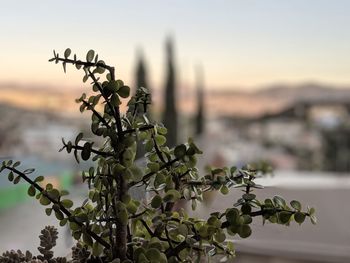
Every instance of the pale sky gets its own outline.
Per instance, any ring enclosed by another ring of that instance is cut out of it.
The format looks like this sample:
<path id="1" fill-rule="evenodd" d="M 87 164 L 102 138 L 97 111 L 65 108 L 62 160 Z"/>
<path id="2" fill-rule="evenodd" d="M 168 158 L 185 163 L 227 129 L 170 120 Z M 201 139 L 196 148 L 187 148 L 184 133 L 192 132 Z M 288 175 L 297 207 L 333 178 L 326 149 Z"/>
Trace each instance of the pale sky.
<path id="1" fill-rule="evenodd" d="M 342 0 L 246 0 L 236 1 L 232 0 L 192 1 L 187 0 L 109 1 L 66 0 L 54 1 L 41 0 L 14 1 L 0 1 L 0 82 L 9 82 L 63 86 L 81 86 L 82 72 L 77 72 L 70 66 L 65 76 L 60 66 L 46 62 L 52 55 L 53 48 L 62 55 L 65 48 L 69 47 L 83 58 L 89 49 L 93 49 L 108 63 L 115 65 L 119 76 L 132 87 L 137 48 L 142 49 L 147 62 L 150 84 L 156 88 L 162 87 L 164 80 L 164 65 L 165 57 L 164 44 L 166 36 L 171 34 L 175 41 L 175 51 L 179 82 L 193 86 L 195 66 L 202 63 L 204 69 L 206 88 L 212 89 L 242 87 L 247 88 L 255 88 L 277 82 L 298 83 L 313 81 L 339 85 L 350 85 L 350 1 Z"/>

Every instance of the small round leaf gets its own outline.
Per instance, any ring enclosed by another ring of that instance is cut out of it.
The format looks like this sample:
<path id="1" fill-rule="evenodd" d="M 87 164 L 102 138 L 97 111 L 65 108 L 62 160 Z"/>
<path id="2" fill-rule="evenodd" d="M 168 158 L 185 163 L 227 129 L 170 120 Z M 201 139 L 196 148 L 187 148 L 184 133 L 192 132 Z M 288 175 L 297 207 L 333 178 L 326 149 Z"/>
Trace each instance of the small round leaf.
<path id="1" fill-rule="evenodd" d="M 118 93 L 120 97 L 125 98 L 129 97 L 130 93 L 130 88 L 127 86 L 123 86 L 119 88 L 117 92 Z"/>
<path id="2" fill-rule="evenodd" d="M 32 184 L 28 189 L 28 195 L 31 196 L 35 196 L 36 192 L 35 188 Z"/>
<path id="3" fill-rule="evenodd" d="M 69 48 L 67 48 L 64 53 L 64 57 L 67 58 L 69 57 L 71 53 L 71 49 Z"/>
<path id="4" fill-rule="evenodd" d="M 154 208 L 158 208 L 160 207 L 162 203 L 162 199 L 161 196 L 157 195 L 155 195 L 152 200 L 151 202 L 151 206 Z"/>
<path id="5" fill-rule="evenodd" d="M 95 55 L 95 54 L 94 50 L 89 50 L 87 53 L 86 58 L 87 62 L 91 62 L 93 59 Z"/>

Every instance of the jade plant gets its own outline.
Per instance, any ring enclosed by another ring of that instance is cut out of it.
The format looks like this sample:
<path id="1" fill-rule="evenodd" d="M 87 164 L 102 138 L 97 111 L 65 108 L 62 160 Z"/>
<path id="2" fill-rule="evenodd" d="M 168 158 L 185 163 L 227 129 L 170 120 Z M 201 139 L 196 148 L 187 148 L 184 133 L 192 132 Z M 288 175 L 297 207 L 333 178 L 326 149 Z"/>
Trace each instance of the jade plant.
<path id="1" fill-rule="evenodd" d="M 32 177 L 33 169 L 21 170 L 19 161 L 3 161 L 0 171 L 8 171 L 8 179 L 14 183 L 24 180 L 29 184 L 28 194 L 37 198 L 46 209 L 47 216 L 53 214 L 59 221 L 60 226 L 68 225 L 77 244 L 74 250 L 86 256 L 81 261 L 116 262 L 188 262 L 199 261 L 215 255 L 222 255 L 224 260 L 235 256 L 234 241 L 237 237 L 248 238 L 252 232 L 251 223 L 259 217 L 262 221 L 289 226 L 293 221 L 301 225 L 308 216 L 312 223 L 316 223 L 314 207 L 303 209 L 299 201 L 293 200 L 289 203 L 277 195 L 264 200 L 257 199 L 256 190 L 264 187 L 254 182 L 257 177 L 269 171 L 269 167 L 265 165 L 249 165 L 242 167 L 211 168 L 202 176 L 196 166 L 196 157 L 203 152 L 196 146 L 193 139 L 172 148 L 167 147 L 166 141 L 167 129 L 161 124 L 149 119 L 147 112 L 152 100 L 147 89 L 139 87 L 134 95 L 128 100 L 126 112 L 121 113 L 121 104 L 130 94 L 130 88 L 121 80 L 116 77 L 115 68 L 107 64 L 92 50 L 88 51 L 85 60 L 79 60 L 68 47 L 62 56 L 55 52 L 51 62 L 62 63 L 64 71 L 69 64 L 84 72 L 83 82 L 91 81 L 92 90 L 91 95 L 83 94 L 77 101 L 80 105 L 80 112 L 87 111 L 91 113 L 91 130 L 98 140 L 87 138 L 80 132 L 72 142 L 62 139 L 63 145 L 61 149 L 73 154 L 77 162 L 92 160 L 95 165 L 82 173 L 82 178 L 89 188 L 88 197 L 81 206 L 75 206 L 67 196 L 68 192 L 54 188 L 51 184 L 42 185 L 43 176 Z M 190 203 L 193 211 L 202 200 L 204 192 L 219 191 L 223 194 L 228 194 L 230 188 L 243 190 L 241 197 L 225 210 L 212 213 L 205 218 L 197 218 L 175 204 L 185 201 Z M 143 144 L 145 165 L 139 164 L 135 159 L 138 144 Z M 144 200 L 138 200 L 131 193 L 142 189 L 146 191 Z M 103 145 L 96 144 L 102 137 Z"/>

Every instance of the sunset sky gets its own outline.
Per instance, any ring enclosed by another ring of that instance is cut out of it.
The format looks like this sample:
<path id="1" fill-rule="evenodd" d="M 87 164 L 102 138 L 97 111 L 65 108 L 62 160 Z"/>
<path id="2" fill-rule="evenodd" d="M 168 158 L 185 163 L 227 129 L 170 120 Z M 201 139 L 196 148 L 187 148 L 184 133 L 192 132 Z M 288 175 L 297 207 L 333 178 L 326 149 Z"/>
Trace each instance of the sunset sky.
<path id="1" fill-rule="evenodd" d="M 1 1 L 0 16 L 1 39 L 0 44 L 0 82 L 47 85 L 67 87 L 80 86 L 82 74 L 70 67 L 66 76 L 60 67 L 46 62 L 52 55 L 52 49 L 56 49 L 62 55 L 65 48 L 69 47 L 81 57 L 85 57 L 86 51 L 92 48 L 107 62 L 116 66 L 119 77 L 123 79 L 132 86 L 137 50 L 142 50 L 147 63 L 150 83 L 155 88 L 161 87 L 164 81 L 165 39 L 170 34 L 174 40 L 179 82 L 191 86 L 194 82 L 195 65 L 202 64 L 205 72 L 205 81 L 208 89 L 246 88 L 252 89 L 273 83 L 298 83 L 312 81 L 341 85 L 350 85 L 350 1 L 342 0 L 333 1 L 327 0 L 273 0 L 209 1 L 167 0 L 131 1 L 82 1 L 74 0 L 46 1 L 35 0 L 33 1 Z"/>

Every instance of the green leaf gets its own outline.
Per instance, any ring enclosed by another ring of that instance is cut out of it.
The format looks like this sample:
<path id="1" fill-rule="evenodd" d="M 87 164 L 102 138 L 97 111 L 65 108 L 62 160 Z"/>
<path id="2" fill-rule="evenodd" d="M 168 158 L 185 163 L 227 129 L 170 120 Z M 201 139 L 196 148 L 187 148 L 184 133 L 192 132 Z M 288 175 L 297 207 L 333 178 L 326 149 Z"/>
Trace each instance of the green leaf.
<path id="1" fill-rule="evenodd" d="M 175 189 L 171 189 L 167 191 L 163 199 L 165 203 L 166 202 L 175 202 L 181 198 L 181 194 L 176 190 Z"/>
<path id="2" fill-rule="evenodd" d="M 174 153 L 175 157 L 180 159 L 181 158 L 186 155 L 186 146 L 183 144 L 176 146 L 174 150 Z"/>
<path id="3" fill-rule="evenodd" d="M 292 213 L 291 212 L 283 211 L 279 213 L 279 219 L 282 224 L 287 224 L 289 221 L 292 215 Z"/>
<path id="4" fill-rule="evenodd" d="M 157 173 L 156 177 L 155 178 L 154 183 L 155 187 L 159 187 L 158 186 L 165 183 L 166 181 L 166 179 L 163 173 Z"/>
<path id="5" fill-rule="evenodd" d="M 53 189 L 49 191 L 48 190 L 48 194 L 52 199 L 57 200 L 59 198 L 60 194 L 58 190 L 57 189 Z"/>
<path id="6" fill-rule="evenodd" d="M 8 180 L 12 182 L 14 178 L 14 175 L 12 171 L 8 174 Z"/>
<path id="7" fill-rule="evenodd" d="M 134 165 L 132 165 L 129 169 L 131 170 L 132 174 L 133 174 L 132 179 L 137 182 L 138 181 L 142 180 L 143 176 L 143 172 L 138 166 Z"/>
<path id="8" fill-rule="evenodd" d="M 51 202 L 46 196 L 42 195 L 41 194 L 40 200 L 40 204 L 44 205 L 45 206 L 50 204 Z"/>
<path id="9" fill-rule="evenodd" d="M 76 231 L 72 233 L 73 238 L 77 240 L 79 240 L 81 236 L 82 232 L 80 231 Z"/>
<path id="10" fill-rule="evenodd" d="M 230 168 L 230 174 L 232 175 L 237 171 L 237 167 L 234 166 Z"/>
<path id="11" fill-rule="evenodd" d="M 106 75 L 106 79 L 109 81 L 111 81 L 112 78 L 110 73 L 107 73 Z"/>
<path id="12" fill-rule="evenodd" d="M 129 148 L 127 148 L 124 152 L 122 156 L 123 162 L 122 164 L 128 167 L 131 167 L 133 164 L 134 159 L 135 155 L 135 151 L 133 149 Z"/>
<path id="13" fill-rule="evenodd" d="M 315 208 L 310 208 L 309 207 L 308 212 L 310 215 L 310 216 L 315 214 Z"/>
<path id="14" fill-rule="evenodd" d="M 265 199 L 264 203 L 266 207 L 270 208 L 274 207 L 274 205 L 271 199 Z"/>
<path id="15" fill-rule="evenodd" d="M 100 225 L 96 224 L 92 225 L 92 226 L 91 230 L 97 234 L 100 234 L 102 230 L 102 227 Z"/>
<path id="16" fill-rule="evenodd" d="M 17 176 L 13 181 L 14 184 L 18 184 L 20 181 L 21 177 L 19 176 Z"/>
<path id="17" fill-rule="evenodd" d="M 177 229 L 180 234 L 185 237 L 188 235 L 188 229 L 186 225 L 187 224 L 179 224 L 178 228 Z"/>
<path id="18" fill-rule="evenodd" d="M 35 188 L 32 184 L 28 189 L 28 195 L 31 196 L 35 196 L 36 192 Z"/>
<path id="19" fill-rule="evenodd" d="M 71 53 L 71 49 L 69 48 L 67 48 L 64 52 L 64 57 L 67 58 L 69 57 Z"/>
<path id="20" fill-rule="evenodd" d="M 293 199 L 290 203 L 293 208 L 298 211 L 300 211 L 302 209 L 301 204 L 299 201 L 294 200 Z"/>
<path id="21" fill-rule="evenodd" d="M 134 201 L 136 200 L 133 200 L 129 202 L 126 207 L 128 212 L 131 214 L 135 214 L 136 213 L 138 209 L 138 204 Z"/>
<path id="22" fill-rule="evenodd" d="M 78 144 L 83 137 L 83 133 L 81 132 L 76 136 L 75 143 L 77 146 Z"/>
<path id="23" fill-rule="evenodd" d="M 245 214 L 250 214 L 250 213 L 252 209 L 250 204 L 248 203 L 244 203 L 241 208 L 242 213 Z"/>
<path id="24" fill-rule="evenodd" d="M 60 221 L 59 225 L 61 226 L 65 226 L 68 220 L 69 219 L 65 218 L 61 220 Z"/>
<path id="25" fill-rule="evenodd" d="M 160 195 L 155 195 L 152 200 L 151 202 L 151 206 L 154 208 L 159 208 L 161 205 L 163 200 L 162 199 Z"/>
<path id="26" fill-rule="evenodd" d="M 81 152 L 81 156 L 84 161 L 86 161 L 90 158 L 91 154 L 91 144 L 88 142 L 86 142 L 83 147 L 82 151 Z"/>
<path id="27" fill-rule="evenodd" d="M 123 86 L 119 88 L 117 92 L 118 93 L 120 97 L 125 98 L 129 97 L 130 93 L 130 88 L 127 86 Z"/>
<path id="28" fill-rule="evenodd" d="M 235 208 L 233 208 L 229 209 L 226 213 L 226 217 L 227 221 L 231 224 L 235 224 L 237 222 L 239 215 L 239 210 Z"/>
<path id="29" fill-rule="evenodd" d="M 191 208 L 193 211 L 196 210 L 197 206 L 197 201 L 194 199 L 192 199 L 191 206 Z"/>
<path id="30" fill-rule="evenodd" d="M 118 95 L 114 94 L 111 96 L 111 104 L 114 106 L 118 106 L 122 103 L 121 102 Z"/>
<path id="31" fill-rule="evenodd" d="M 46 215 L 49 216 L 51 215 L 53 209 L 51 208 L 46 208 L 45 211 Z"/>
<path id="32" fill-rule="evenodd" d="M 147 140 L 145 144 L 145 151 L 150 152 L 151 152 L 154 146 L 153 140 Z"/>
<path id="33" fill-rule="evenodd" d="M 131 200 L 131 196 L 128 194 L 124 194 L 121 199 L 122 202 L 127 205 Z"/>
<path id="34" fill-rule="evenodd" d="M 94 71 L 94 73 L 103 74 L 105 72 L 105 68 L 101 67 L 97 67 Z"/>
<path id="35" fill-rule="evenodd" d="M 34 168 L 30 168 L 25 170 L 22 172 L 25 174 L 30 174 L 34 172 L 36 170 Z"/>
<path id="36" fill-rule="evenodd" d="M 80 230 L 81 227 L 76 223 L 74 222 L 69 222 L 69 226 L 72 231 L 75 231 Z"/>
<path id="37" fill-rule="evenodd" d="M 84 83 L 88 80 L 89 76 L 90 75 L 86 75 L 83 77 L 83 81 Z"/>
<path id="38" fill-rule="evenodd" d="M 153 162 L 149 162 L 147 165 L 147 166 L 150 170 L 152 172 L 156 172 L 158 171 L 160 167 L 159 168 L 159 163 Z"/>
<path id="39" fill-rule="evenodd" d="M 189 138 L 188 143 L 189 141 L 189 149 L 190 149 L 196 154 L 201 154 L 203 153 L 194 143 L 192 138 Z"/>
<path id="40" fill-rule="evenodd" d="M 186 200 L 190 200 L 191 198 L 191 193 L 190 189 L 186 188 L 183 190 L 183 195 Z"/>
<path id="41" fill-rule="evenodd" d="M 199 235 L 203 238 L 204 238 L 208 236 L 208 226 L 206 225 L 202 225 L 198 230 Z"/>
<path id="42" fill-rule="evenodd" d="M 96 257 L 100 256 L 102 254 L 103 250 L 103 249 L 102 245 L 97 242 L 95 242 L 92 247 L 92 254 Z"/>
<path id="43" fill-rule="evenodd" d="M 107 84 L 106 86 L 105 86 L 109 93 L 113 93 L 117 91 L 118 89 L 118 85 L 117 81 L 113 80 L 110 80 Z"/>
<path id="44" fill-rule="evenodd" d="M 157 126 L 157 131 L 158 133 L 163 135 L 167 134 L 167 128 L 161 126 Z"/>
<path id="45" fill-rule="evenodd" d="M 87 62 L 92 62 L 93 59 L 95 55 L 95 51 L 93 50 L 89 50 L 87 53 L 86 58 Z"/>
<path id="46" fill-rule="evenodd" d="M 163 146 L 161 145 L 165 144 L 166 140 L 165 136 L 158 134 L 156 135 L 155 136 L 155 140 L 158 146 Z"/>
<path id="47" fill-rule="evenodd" d="M 281 197 L 277 195 L 273 197 L 273 200 L 275 204 L 276 205 L 283 208 L 287 205 L 286 204 L 285 200 Z"/>
<path id="48" fill-rule="evenodd" d="M 63 196 L 67 195 L 70 193 L 66 190 L 61 190 L 60 195 Z"/>
<path id="49" fill-rule="evenodd" d="M 71 208 L 73 206 L 73 202 L 72 201 L 68 199 L 65 199 L 61 201 L 61 204 L 66 208 Z"/>
<path id="50" fill-rule="evenodd" d="M 60 211 L 55 211 L 55 215 L 58 220 L 63 220 L 64 218 L 64 216 L 62 212 Z"/>
<path id="51" fill-rule="evenodd" d="M 247 193 L 243 195 L 242 198 L 247 201 L 250 201 L 255 199 L 256 197 L 256 195 L 254 194 L 247 194 Z"/>
<path id="52" fill-rule="evenodd" d="M 223 185 L 220 190 L 221 193 L 225 195 L 227 195 L 229 192 L 229 188 L 225 185 Z"/>
<path id="53" fill-rule="evenodd" d="M 294 219 L 297 223 L 302 224 L 304 222 L 306 215 L 304 213 L 300 212 L 296 212 L 294 215 Z"/>
<path id="54" fill-rule="evenodd" d="M 248 225 L 243 225 L 239 227 L 239 231 L 238 233 L 241 238 L 246 238 L 250 236 L 252 232 L 250 226 Z"/>
<path id="55" fill-rule="evenodd" d="M 214 236 L 217 242 L 221 243 L 225 241 L 226 237 L 225 233 L 221 231 L 219 231 L 214 235 L 216 236 Z"/>
<path id="56" fill-rule="evenodd" d="M 92 246 L 93 244 L 93 240 L 90 235 L 86 234 L 88 233 L 83 232 L 82 236 L 83 238 L 83 242 L 89 246 Z"/>
<path id="57" fill-rule="evenodd" d="M 44 177 L 43 176 L 39 176 L 33 181 L 37 183 L 43 181 L 44 179 Z"/>
<path id="58" fill-rule="evenodd" d="M 155 248 L 151 248 L 146 251 L 146 255 L 147 259 L 151 261 L 152 262 L 159 262 L 159 260 L 161 257 L 161 255 L 159 250 Z"/>
<path id="59" fill-rule="evenodd" d="M 187 164 L 189 168 L 194 168 L 196 166 L 197 162 L 197 160 L 195 156 L 189 156 L 189 159 L 187 163 L 185 164 Z"/>
<path id="60" fill-rule="evenodd" d="M 310 216 L 311 223 L 315 225 L 316 223 L 317 225 L 317 218 L 313 215 Z"/>

